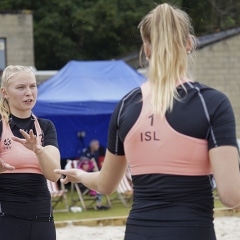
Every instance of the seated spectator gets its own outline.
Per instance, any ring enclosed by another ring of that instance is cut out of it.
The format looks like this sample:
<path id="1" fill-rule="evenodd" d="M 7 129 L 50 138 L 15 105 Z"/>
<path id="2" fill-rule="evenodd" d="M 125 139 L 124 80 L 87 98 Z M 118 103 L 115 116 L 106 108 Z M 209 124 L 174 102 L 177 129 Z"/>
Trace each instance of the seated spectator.
<path id="1" fill-rule="evenodd" d="M 80 159 L 78 166 L 78 168 L 82 169 L 85 171 L 89 172 L 98 171 L 101 169 L 102 162 L 102 160 L 100 164 L 99 160 L 99 156 L 102 155 L 103 149 L 103 147 L 100 147 L 99 141 L 94 139 L 90 142 L 89 147 L 83 149 L 81 154 Z M 110 208 L 107 206 L 103 206 L 102 203 L 102 194 L 96 192 L 92 190 L 90 190 L 89 194 L 94 196 L 95 194 L 96 196 L 96 205 L 95 209 L 98 210 L 106 210 Z M 104 153 L 105 155 L 105 150 Z"/>
<path id="2" fill-rule="evenodd" d="M 78 168 L 83 170 L 87 172 L 92 172 L 94 169 L 94 165 L 92 161 L 90 160 L 83 160 L 79 162 L 78 167 Z M 93 190 L 90 190 L 89 193 L 89 195 L 94 196 L 98 195 L 97 194 L 97 192 Z M 84 187 L 85 189 L 87 188 L 85 187 Z"/>
<path id="3" fill-rule="evenodd" d="M 105 153 L 106 149 L 102 146 L 100 144 L 98 140 L 94 139 L 90 142 L 89 146 L 83 149 L 80 156 L 80 160 L 85 158 L 94 160 L 97 166 L 95 167 L 99 170 L 101 169 L 103 160 L 104 160 Z"/>

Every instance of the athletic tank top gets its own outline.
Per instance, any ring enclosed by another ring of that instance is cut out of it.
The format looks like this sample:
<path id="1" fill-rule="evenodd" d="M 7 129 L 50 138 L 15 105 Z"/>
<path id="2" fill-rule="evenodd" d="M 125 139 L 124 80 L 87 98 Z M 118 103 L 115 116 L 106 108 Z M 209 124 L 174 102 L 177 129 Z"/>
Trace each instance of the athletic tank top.
<path id="1" fill-rule="evenodd" d="M 15 170 L 11 171 L 6 171 L 1 174 L 12 173 L 35 173 L 42 174 L 38 160 L 36 154 L 32 151 L 26 148 L 23 144 L 16 142 L 11 139 L 14 136 L 10 128 L 9 124 L 7 124 L 3 119 L 2 122 L 2 135 L 0 143 L 0 158 L 1 158 L 7 163 L 15 167 Z M 42 138 L 42 131 L 37 119 L 33 114 L 35 121 L 34 123 L 37 135 L 38 140 L 41 144 Z"/>
<path id="2" fill-rule="evenodd" d="M 208 175 L 212 173 L 208 153 L 208 148 L 207 141 L 203 139 L 199 139 L 182 134 L 173 129 L 166 120 L 166 118 L 159 115 L 153 115 L 151 112 L 151 98 L 149 94 L 149 83 L 144 83 L 141 88 L 143 99 L 142 110 L 137 120 L 125 138 L 124 144 L 125 154 L 130 165 L 132 175 L 149 174 L 159 173 L 162 174 L 185 175 L 192 176 Z"/>

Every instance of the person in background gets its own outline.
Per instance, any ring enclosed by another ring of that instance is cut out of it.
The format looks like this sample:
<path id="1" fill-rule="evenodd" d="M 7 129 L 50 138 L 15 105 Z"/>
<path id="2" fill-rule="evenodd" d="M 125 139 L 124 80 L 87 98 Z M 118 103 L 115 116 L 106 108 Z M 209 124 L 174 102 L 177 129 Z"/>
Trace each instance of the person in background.
<path id="1" fill-rule="evenodd" d="M 216 182 L 218 194 L 223 204 L 232 208 L 240 208 L 240 187 L 239 158 L 236 140 L 236 131 L 234 114 L 229 100 L 224 94 L 195 80 L 189 76 L 189 65 L 196 47 L 196 42 L 189 16 L 183 10 L 165 3 L 157 6 L 144 17 L 139 25 L 145 55 L 149 64 L 146 82 L 140 87 L 133 90 L 124 97 L 116 107 L 110 121 L 107 150 L 103 166 L 100 172 L 88 173 L 78 170 L 65 170 L 56 169 L 55 172 L 66 176 L 62 183 L 75 182 L 80 182 L 92 189 L 109 194 L 115 190 L 125 171 L 127 164 L 129 164 L 133 183 L 133 204 L 126 223 L 125 240 L 155 240 L 159 239 L 170 240 L 216 240 L 213 222 L 213 213 L 214 201 L 212 191 L 212 173 Z"/>
<path id="2" fill-rule="evenodd" d="M 80 158 L 81 159 L 85 158 L 90 159 L 92 160 L 95 166 L 96 171 L 101 169 L 102 165 L 102 162 L 101 157 L 104 157 L 105 155 L 105 151 L 106 151 L 104 147 L 100 145 L 99 141 L 95 139 L 94 139 L 90 141 L 90 143 L 88 147 L 83 149 L 81 153 Z"/>
<path id="3" fill-rule="evenodd" d="M 37 96 L 37 85 L 35 76 L 31 67 L 16 65 L 10 65 L 4 69 L 2 76 L 0 104 L 0 133 L 1 137 L 0 144 L 0 240 L 7 240 L 13 239 L 20 240 L 40 240 L 44 239 L 51 240 L 56 240 L 55 228 L 51 206 L 51 198 L 46 179 L 53 181 L 57 181 L 61 175 L 53 172 L 54 169 L 60 167 L 60 154 L 58 148 L 57 137 L 55 128 L 52 122 L 46 119 L 38 118 L 31 112 L 36 102 Z"/>
<path id="4" fill-rule="evenodd" d="M 102 157 L 104 158 L 105 152 L 105 148 L 101 146 L 100 145 L 99 141 L 95 139 L 94 139 L 90 141 L 89 147 L 83 149 L 81 154 L 80 159 L 78 166 L 81 169 L 88 172 L 95 172 L 100 170 L 102 166 L 103 160 L 101 160 L 101 156 Z M 89 194 L 95 196 L 96 194 L 96 204 L 95 209 L 98 210 L 108 210 L 110 206 L 106 206 L 102 205 L 102 201 L 103 195 L 100 193 L 90 189 Z M 82 186 L 80 183 L 80 187 L 82 188 Z"/>

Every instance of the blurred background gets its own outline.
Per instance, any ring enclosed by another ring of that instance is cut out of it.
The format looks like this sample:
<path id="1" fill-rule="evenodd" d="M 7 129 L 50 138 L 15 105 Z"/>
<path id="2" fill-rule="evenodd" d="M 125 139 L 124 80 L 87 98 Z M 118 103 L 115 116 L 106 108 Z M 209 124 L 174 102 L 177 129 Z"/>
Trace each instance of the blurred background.
<path id="1" fill-rule="evenodd" d="M 149 0 L 42 0 L 1 0 L 0 9 L 0 73 L 7 65 L 14 64 L 33 66 L 36 72 L 37 81 L 39 86 L 39 98 L 35 110 L 36 116 L 49 118 L 53 121 L 57 129 L 62 160 L 78 158 L 81 149 L 89 144 L 90 140 L 94 138 L 100 140 L 101 145 L 106 146 L 108 123 L 112 112 L 117 103 L 127 92 L 140 85 L 143 81 L 145 70 L 139 63 L 139 51 L 142 45 L 138 25 L 144 15 L 156 5 L 156 1 Z M 239 99 L 240 87 L 240 1 L 232 0 L 227 1 L 223 0 L 179 0 L 167 2 L 182 8 L 191 16 L 196 35 L 200 41 L 196 53 L 196 65 L 193 71 L 194 80 L 199 81 L 222 91 L 229 97 L 235 113 L 237 126 L 237 137 L 240 138 L 240 103 Z M 97 63 L 108 63 L 96 70 L 91 63 Z M 117 70 L 113 62 L 118 63 L 123 63 L 124 67 Z M 80 75 L 83 69 L 87 70 L 84 76 Z M 74 103 L 74 108 L 69 102 L 71 98 Z M 72 68 L 68 67 L 74 63 L 78 63 Z M 107 77 L 111 69 L 112 76 Z M 167 1 L 157 1 L 157 3 L 162 3 Z M 86 62 L 91 64 L 82 66 Z M 83 94 L 86 98 L 82 99 Z"/>

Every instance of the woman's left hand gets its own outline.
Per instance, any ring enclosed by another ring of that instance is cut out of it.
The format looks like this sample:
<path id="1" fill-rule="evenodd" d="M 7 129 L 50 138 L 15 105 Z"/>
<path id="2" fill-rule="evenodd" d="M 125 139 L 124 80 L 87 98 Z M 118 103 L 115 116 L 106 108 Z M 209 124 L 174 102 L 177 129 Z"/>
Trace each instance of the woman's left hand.
<path id="1" fill-rule="evenodd" d="M 31 150 L 36 153 L 38 153 L 42 148 L 41 144 L 40 144 L 36 135 L 35 136 L 32 129 L 31 131 L 30 129 L 29 134 L 23 130 L 21 129 L 20 128 L 20 133 L 23 135 L 24 139 L 23 139 L 13 136 L 12 139 L 13 140 L 22 144 L 27 148 L 30 150 Z"/>

